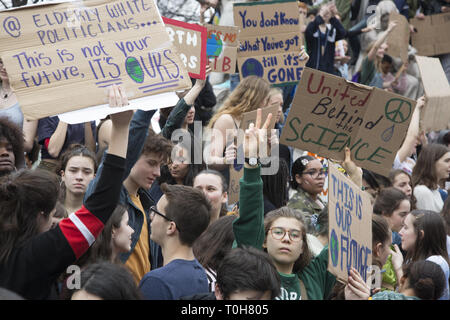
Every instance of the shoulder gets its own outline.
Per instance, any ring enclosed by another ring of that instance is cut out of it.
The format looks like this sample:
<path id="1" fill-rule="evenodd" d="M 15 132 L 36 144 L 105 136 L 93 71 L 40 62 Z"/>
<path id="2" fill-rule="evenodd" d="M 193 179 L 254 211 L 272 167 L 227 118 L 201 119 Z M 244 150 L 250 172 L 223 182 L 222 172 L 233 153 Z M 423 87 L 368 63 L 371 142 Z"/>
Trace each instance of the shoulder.
<path id="1" fill-rule="evenodd" d="M 435 263 L 439 265 L 443 270 L 447 277 L 448 277 L 449 273 L 449 266 L 446 260 L 440 255 L 434 255 L 427 258 L 426 261 L 430 261 Z"/>
<path id="2" fill-rule="evenodd" d="M 234 119 L 232 115 L 230 114 L 222 114 L 216 121 L 213 126 L 213 128 L 234 128 Z"/>
<path id="3" fill-rule="evenodd" d="M 428 186 L 422 185 L 416 185 L 414 188 L 413 193 L 414 191 L 414 196 L 421 195 L 430 195 L 434 192 L 427 187 Z"/>
<path id="4" fill-rule="evenodd" d="M 151 271 L 144 275 L 140 282 L 139 287 L 152 287 L 156 285 L 160 286 L 164 286 L 165 283 L 164 279 L 164 275 L 168 273 L 167 272 L 164 267 L 162 267 Z"/>

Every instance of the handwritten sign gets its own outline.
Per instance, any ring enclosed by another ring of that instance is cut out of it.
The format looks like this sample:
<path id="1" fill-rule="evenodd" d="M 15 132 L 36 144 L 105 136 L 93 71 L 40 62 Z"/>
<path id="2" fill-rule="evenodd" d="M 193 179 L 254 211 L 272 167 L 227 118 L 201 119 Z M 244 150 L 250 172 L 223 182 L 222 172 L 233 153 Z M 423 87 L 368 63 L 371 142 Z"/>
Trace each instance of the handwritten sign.
<path id="1" fill-rule="evenodd" d="M 236 145 L 238 146 L 237 157 L 237 161 L 235 161 L 235 164 L 230 166 L 230 180 L 228 192 L 228 199 L 229 203 L 236 203 L 239 199 L 239 194 L 240 186 L 239 181 L 243 176 L 243 161 L 244 163 L 243 145 L 245 134 L 244 136 L 245 130 L 249 128 L 250 123 L 255 123 L 256 121 L 257 111 L 255 110 L 243 114 L 242 119 L 239 126 L 240 130 L 238 131 Z M 266 119 L 269 113 L 272 113 L 272 118 L 268 128 L 273 129 L 276 123 L 276 115 L 278 111 L 279 105 L 274 105 L 262 109 L 261 115 L 261 119 Z M 264 174 L 264 170 L 263 170 L 261 174 Z"/>
<path id="2" fill-rule="evenodd" d="M 207 24 L 206 26 L 208 35 L 207 39 L 207 57 L 210 61 L 210 65 L 213 71 L 216 72 L 234 74 L 236 69 L 236 65 L 237 51 L 239 43 L 239 28 L 234 26 L 222 26 Z"/>
<path id="3" fill-rule="evenodd" d="M 105 103 L 107 87 L 113 84 L 122 85 L 130 100 L 141 97 L 188 88 L 192 85 L 189 77 L 169 38 L 160 15 L 153 0 L 129 1 L 111 0 L 94 0 L 87 2 L 87 6 L 78 6 L 72 3 L 32 7 L 0 13 L 0 53 L 26 119 L 37 119 Z"/>
<path id="4" fill-rule="evenodd" d="M 450 129 L 450 86 L 439 58 L 415 56 L 416 61 L 420 72 L 427 102 L 421 113 L 421 126 L 426 132 Z"/>
<path id="5" fill-rule="evenodd" d="M 321 156 L 338 160 L 344 160 L 344 149 L 347 145 L 352 153 L 352 158 L 358 166 L 387 176 L 391 168 L 397 151 L 400 147 L 408 128 L 416 102 L 399 95 L 375 88 L 354 83 L 333 75 L 309 68 L 305 68 L 289 113 L 279 142 L 288 145 L 315 153 Z"/>
<path id="6" fill-rule="evenodd" d="M 299 54 L 302 41 L 300 31 L 299 18 L 297 1 L 268 1 L 270 2 L 244 3 L 235 3 L 233 7 L 235 24 L 240 27 L 240 50 L 238 53 L 238 65 L 241 78 L 251 75 L 256 75 L 267 80 L 272 84 L 294 83 L 299 82 L 305 63 L 299 59 Z"/>
<path id="7" fill-rule="evenodd" d="M 207 39 L 207 29 L 201 26 L 163 17 L 162 18 L 166 25 L 166 29 L 172 42 L 177 49 L 186 69 L 188 70 L 190 77 L 198 79 L 205 79 L 207 59 L 206 55 Z"/>
<path id="8" fill-rule="evenodd" d="M 348 278 L 348 273 L 351 267 L 357 269 L 365 281 L 367 276 L 368 267 L 371 266 L 372 258 L 372 208 L 369 196 L 341 172 L 332 164 L 329 165 L 329 179 L 328 183 L 329 187 L 328 199 L 329 229 L 329 257 L 328 270 L 338 278 L 346 282 Z"/>
<path id="9" fill-rule="evenodd" d="M 411 38 L 412 46 L 418 50 L 418 55 L 425 56 L 434 56 L 436 55 L 450 53 L 450 12 L 426 16 L 423 20 L 416 18 L 411 19 L 410 22 L 418 32 L 411 33 Z"/>
<path id="10" fill-rule="evenodd" d="M 393 57 L 400 57 L 404 63 L 408 61 L 408 48 L 410 36 L 409 24 L 407 20 L 403 15 L 396 12 L 392 11 L 389 16 L 389 22 L 395 22 L 398 24 L 396 26 L 388 36 L 387 41 L 388 46 L 387 49 L 387 54 Z"/>

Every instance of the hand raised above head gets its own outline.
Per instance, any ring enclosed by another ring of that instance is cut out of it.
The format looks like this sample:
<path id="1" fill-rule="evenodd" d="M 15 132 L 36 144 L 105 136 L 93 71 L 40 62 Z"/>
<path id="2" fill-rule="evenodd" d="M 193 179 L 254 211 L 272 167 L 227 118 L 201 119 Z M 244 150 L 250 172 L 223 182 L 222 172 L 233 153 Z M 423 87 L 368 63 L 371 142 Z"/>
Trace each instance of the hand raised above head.
<path id="1" fill-rule="evenodd" d="M 127 98 L 126 93 L 121 86 L 113 85 L 109 87 L 108 95 L 109 99 L 109 106 L 112 107 L 121 107 L 129 105 L 128 99 Z"/>
<path id="2" fill-rule="evenodd" d="M 263 148 L 267 147 L 268 132 L 268 128 L 270 124 L 272 117 L 272 113 L 269 113 L 263 125 L 261 126 L 262 111 L 260 107 L 257 110 L 257 115 L 255 124 L 250 122 L 249 128 L 245 130 L 244 151 L 245 157 L 258 157 L 262 154 Z"/>
<path id="3" fill-rule="evenodd" d="M 129 104 L 125 91 L 119 86 L 112 85 L 109 89 L 109 103 L 110 107 L 118 108 L 128 106 Z M 127 127 L 129 124 L 133 115 L 133 110 L 127 110 L 117 113 L 111 114 L 110 117 L 112 122 L 115 127 Z"/>

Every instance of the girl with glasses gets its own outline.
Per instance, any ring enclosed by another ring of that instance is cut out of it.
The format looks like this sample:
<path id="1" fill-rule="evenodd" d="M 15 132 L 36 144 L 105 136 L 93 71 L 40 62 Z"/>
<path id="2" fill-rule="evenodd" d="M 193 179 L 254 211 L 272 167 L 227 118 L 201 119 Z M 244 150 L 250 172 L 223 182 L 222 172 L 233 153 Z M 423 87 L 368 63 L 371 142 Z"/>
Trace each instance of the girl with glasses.
<path id="1" fill-rule="evenodd" d="M 335 277 L 327 271 L 328 257 L 328 249 L 322 250 L 318 256 L 313 259 L 306 240 L 307 229 L 306 224 L 303 220 L 301 212 L 285 207 L 269 212 L 264 219 L 263 185 L 260 172 L 260 165 L 252 165 L 244 163 L 244 176 L 240 181 L 240 195 L 239 199 L 240 205 L 239 217 L 233 222 L 233 230 L 235 237 L 235 246 L 250 246 L 266 250 L 273 262 L 281 278 L 281 294 L 275 299 L 296 300 L 304 299 L 322 300 L 328 296 L 335 283 Z M 256 126 L 250 125 L 250 129 L 246 133 L 244 148 L 245 155 L 257 153 L 258 148 L 257 143 L 265 133 L 260 129 L 261 123 L 261 115 L 259 111 L 256 122 Z M 262 128 L 267 128 L 270 121 L 270 114 Z"/>
<path id="2" fill-rule="evenodd" d="M 301 210 L 304 214 L 307 232 L 314 234 L 315 230 L 316 221 L 319 214 L 327 205 L 320 199 L 319 195 L 323 190 L 326 177 L 326 171 L 319 159 L 317 159 L 311 156 L 301 156 L 293 163 L 292 170 L 291 188 L 297 191 L 288 202 L 287 206 L 291 208 Z"/>

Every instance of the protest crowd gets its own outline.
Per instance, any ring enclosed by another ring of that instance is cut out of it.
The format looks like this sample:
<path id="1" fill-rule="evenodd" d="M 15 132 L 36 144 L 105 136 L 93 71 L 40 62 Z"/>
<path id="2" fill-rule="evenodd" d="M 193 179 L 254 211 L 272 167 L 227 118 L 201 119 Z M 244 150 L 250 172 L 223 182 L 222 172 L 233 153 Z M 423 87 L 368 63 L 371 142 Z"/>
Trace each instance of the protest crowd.
<path id="1" fill-rule="evenodd" d="M 417 34 L 417 26 L 430 17 L 450 13 L 450 0 L 277 0 L 276 5 L 295 5 L 297 21 L 292 39 L 301 39 L 293 61 L 301 65 L 302 81 L 283 81 L 284 73 L 277 69 L 275 78 L 243 72 L 250 67 L 243 62 L 256 48 L 248 39 L 246 56 L 241 56 L 247 36 L 243 11 L 236 13 L 236 8 L 245 8 L 246 17 L 274 1 L 188 0 L 146 0 L 141 3 L 154 3 L 162 17 L 200 26 L 241 26 L 236 64 L 229 72 L 218 72 L 210 55 L 203 66 L 203 76 L 190 76 L 189 89 L 177 90 L 175 103 L 163 108 L 125 110 L 75 123 L 64 122 L 57 111 L 46 117 L 34 117 L 22 106 L 27 104 L 28 86 L 33 80 L 22 81 L 0 44 L 0 299 L 51 300 L 450 300 L 450 85 L 450 39 L 439 53 L 421 54 L 411 41 Z M 110 82 L 101 90 L 106 105 L 117 110 L 129 106 L 136 95 L 129 85 Z M 407 116 L 388 111 L 392 99 L 411 105 Z M 442 85 L 444 98 L 434 100 L 427 87 Z M 47 101 L 49 93 L 38 88 L 32 93 L 34 101 Z M 88 99 L 88 85 L 79 80 L 79 99 Z M 432 57 L 437 72 L 422 63 L 421 56 Z M 426 70 L 441 74 L 440 83 L 423 75 Z M 378 131 L 391 115 L 390 131 Z M 357 222 L 366 227 L 366 233 L 355 230 Z M 266 70 L 276 59 L 259 63 Z M 57 103 L 69 102 L 72 98 L 58 96 Z M 342 109 L 336 97 L 348 100 Z M 270 21 L 259 32 L 268 32 Z M 319 104 L 313 97 L 322 94 Z M 319 116 L 330 122 L 319 122 Z"/>

